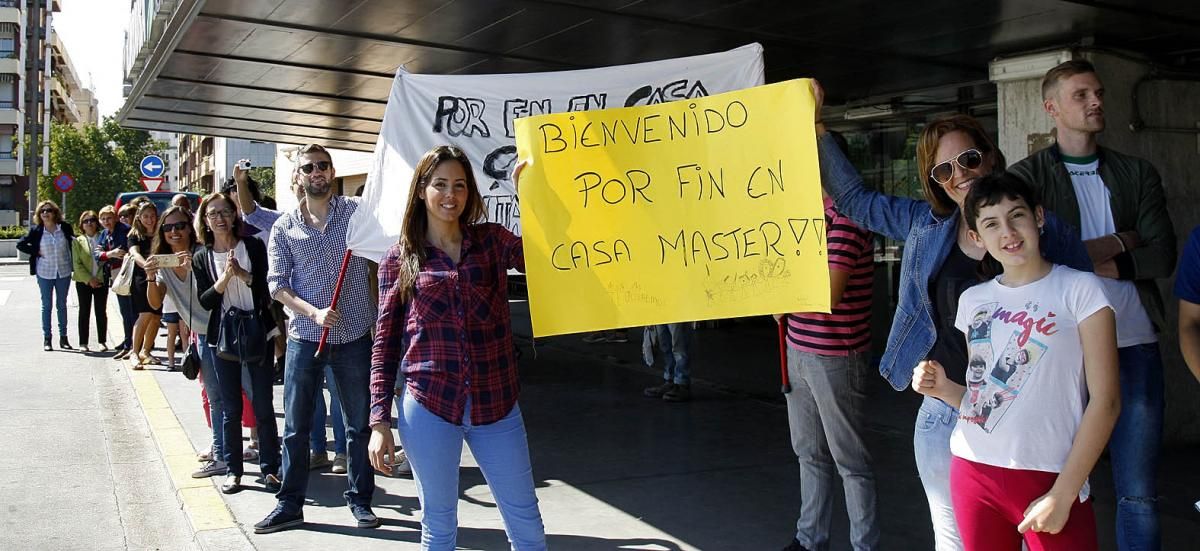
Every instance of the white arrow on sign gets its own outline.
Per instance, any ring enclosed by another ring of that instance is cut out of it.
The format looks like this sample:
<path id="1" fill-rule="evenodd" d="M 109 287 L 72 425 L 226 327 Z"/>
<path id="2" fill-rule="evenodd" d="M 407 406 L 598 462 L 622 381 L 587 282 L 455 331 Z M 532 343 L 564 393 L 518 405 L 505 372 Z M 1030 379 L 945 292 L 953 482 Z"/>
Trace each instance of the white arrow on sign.
<path id="1" fill-rule="evenodd" d="M 143 176 L 149 178 L 155 178 L 161 176 L 165 167 L 165 164 L 160 156 L 152 155 L 145 156 L 140 162 L 139 167 Z"/>
<path id="2" fill-rule="evenodd" d="M 142 166 L 149 172 L 155 172 L 164 166 L 160 164 L 151 161 Z"/>

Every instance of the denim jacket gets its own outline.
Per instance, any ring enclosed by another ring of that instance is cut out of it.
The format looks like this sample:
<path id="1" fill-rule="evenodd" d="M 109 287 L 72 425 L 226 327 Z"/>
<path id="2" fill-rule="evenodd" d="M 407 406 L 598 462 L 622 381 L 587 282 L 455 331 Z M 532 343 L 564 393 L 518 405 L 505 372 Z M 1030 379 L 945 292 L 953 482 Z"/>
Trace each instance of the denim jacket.
<path id="1" fill-rule="evenodd" d="M 818 153 L 822 182 L 841 212 L 868 230 L 905 242 L 901 266 L 898 303 L 884 353 L 879 366 L 880 373 L 897 391 L 909 387 L 915 365 L 927 357 L 936 340 L 936 329 L 929 287 L 956 242 L 960 214 L 957 209 L 946 217 L 935 216 L 928 202 L 883 194 L 865 187 L 862 178 L 842 153 L 829 134 L 818 138 Z M 1050 262 L 1090 272 L 1093 266 L 1077 233 L 1048 211 L 1040 248 Z"/>

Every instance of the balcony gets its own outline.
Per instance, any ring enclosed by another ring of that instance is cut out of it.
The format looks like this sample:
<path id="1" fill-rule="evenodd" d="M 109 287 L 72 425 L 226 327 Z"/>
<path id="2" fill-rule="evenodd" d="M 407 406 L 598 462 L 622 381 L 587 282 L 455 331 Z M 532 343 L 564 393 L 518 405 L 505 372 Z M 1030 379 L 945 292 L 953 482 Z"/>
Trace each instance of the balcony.
<path id="1" fill-rule="evenodd" d="M 14 152 L 0 152 L 0 175 L 18 175 L 22 174 Z"/>
<path id="2" fill-rule="evenodd" d="M 0 24 L 5 23 L 16 24 L 19 28 L 23 22 L 22 13 L 19 4 L 16 0 L 0 0 Z"/>
<path id="3" fill-rule="evenodd" d="M 12 74 L 19 75 L 23 73 L 21 61 L 18 52 L 9 50 L 10 51 L 0 51 L 0 74 Z"/>
<path id="4" fill-rule="evenodd" d="M 16 126 L 20 124 L 23 115 L 21 111 L 17 109 L 15 101 L 0 101 L 0 126 L 9 125 Z"/>

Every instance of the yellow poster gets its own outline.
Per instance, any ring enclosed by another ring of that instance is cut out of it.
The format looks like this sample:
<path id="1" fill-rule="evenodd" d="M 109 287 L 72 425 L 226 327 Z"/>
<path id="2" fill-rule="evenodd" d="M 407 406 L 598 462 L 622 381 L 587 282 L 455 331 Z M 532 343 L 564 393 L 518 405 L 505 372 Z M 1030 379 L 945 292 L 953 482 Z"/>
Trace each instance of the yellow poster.
<path id="1" fill-rule="evenodd" d="M 519 190 L 533 334 L 543 336 L 613 328 L 789 312 L 828 312 L 830 306 L 823 211 L 813 122 L 814 104 L 808 80 L 792 80 L 713 96 L 640 107 L 550 114 L 516 120 L 518 158 L 533 160 L 521 176 Z"/>

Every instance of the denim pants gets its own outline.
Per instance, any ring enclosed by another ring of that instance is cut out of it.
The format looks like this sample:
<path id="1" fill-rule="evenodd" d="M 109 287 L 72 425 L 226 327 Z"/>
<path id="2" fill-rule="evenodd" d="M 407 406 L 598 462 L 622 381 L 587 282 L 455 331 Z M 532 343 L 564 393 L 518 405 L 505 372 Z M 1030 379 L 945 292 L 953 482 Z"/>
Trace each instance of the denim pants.
<path id="1" fill-rule="evenodd" d="M 323 373 L 325 384 L 329 391 L 330 397 L 328 413 L 321 383 L 317 383 L 313 399 L 314 407 L 312 426 L 310 434 L 310 451 L 314 453 L 323 453 L 327 451 L 327 443 L 325 429 L 327 418 L 332 426 L 334 436 L 335 454 L 345 454 L 347 449 L 346 444 L 346 423 L 342 413 L 336 381 L 333 376 L 331 368 L 327 367 Z"/>
<path id="2" fill-rule="evenodd" d="M 455 425 L 430 412 L 408 393 L 396 399 L 399 413 L 397 428 L 402 444 L 412 467 L 422 512 L 421 550 L 450 551 L 455 550 L 458 524 L 459 471 L 463 442 L 467 443 L 485 478 L 498 508 L 512 549 L 522 551 L 547 549 L 544 527 L 535 493 L 526 432 L 519 406 L 515 406 L 504 418 L 491 424 L 476 426 L 470 424 L 470 401 L 465 405 L 463 425 Z"/>
<path id="3" fill-rule="evenodd" d="M 51 327 L 51 317 L 52 303 L 57 312 L 58 324 L 60 337 L 66 338 L 67 334 L 67 294 L 71 280 L 70 276 L 53 279 L 48 279 L 37 276 L 41 299 L 42 326 L 44 339 L 52 338 Z"/>
<path id="4" fill-rule="evenodd" d="M 211 424 L 212 438 L 211 457 L 215 460 L 224 460 L 224 434 L 223 429 L 224 403 L 218 381 L 215 362 L 215 349 L 208 346 L 205 334 L 196 334 L 198 350 L 201 361 L 201 379 L 205 392 L 208 397 L 209 417 Z M 236 399 L 241 403 L 241 396 Z M 120 298 L 130 298 L 118 296 Z"/>
<path id="5" fill-rule="evenodd" d="M 958 416 L 956 409 L 935 398 L 925 397 L 916 417 L 914 436 L 914 451 L 917 468 L 928 501 L 937 551 L 961 551 L 963 546 L 955 518 L 950 488 L 950 474 L 951 464 L 950 437 L 955 427 Z"/>
<path id="6" fill-rule="evenodd" d="M 215 369 L 216 380 L 223 405 L 223 417 L 212 417 L 214 426 L 220 421 L 223 434 L 222 454 L 231 474 L 241 477 L 244 473 L 242 452 L 241 424 L 243 403 L 241 393 L 245 385 L 255 416 L 258 431 L 260 474 L 279 474 L 280 460 L 280 449 L 278 432 L 273 405 L 273 366 L 266 363 L 268 356 L 273 362 L 273 355 L 267 354 L 263 360 L 253 362 L 233 361 L 221 358 L 216 352 L 215 347 L 210 347 Z"/>
<path id="7" fill-rule="evenodd" d="M 372 340 L 368 334 L 354 341 L 343 344 L 328 344 L 325 358 L 314 358 L 318 342 L 288 339 L 284 385 L 284 399 L 285 419 L 282 487 L 276 497 L 287 512 L 297 512 L 302 509 L 309 481 L 310 437 L 313 419 L 314 397 L 326 368 L 330 369 L 339 392 L 337 397 L 347 426 L 348 490 L 343 494 L 348 504 L 370 506 L 375 487 L 374 472 L 368 461 L 367 450 L 370 435 L 369 418 L 370 391 L 369 384 Z"/>
<path id="8" fill-rule="evenodd" d="M 643 353 L 645 362 L 649 366 L 653 366 L 656 354 L 662 358 L 664 363 L 663 380 L 681 385 L 690 385 L 690 363 L 688 350 L 694 329 L 690 322 L 648 326 L 643 341 Z"/>
<path id="9" fill-rule="evenodd" d="M 97 329 L 97 344 L 106 344 L 107 324 L 107 299 L 108 289 L 102 286 L 98 287 L 91 287 L 88 283 L 75 282 L 79 305 L 78 322 L 79 344 L 85 347 L 90 341 L 90 326 L 89 319 L 93 305 L 95 309 L 95 321 Z"/>
<path id="10" fill-rule="evenodd" d="M 863 438 L 866 374 L 868 367 L 865 356 L 852 352 L 847 356 L 825 356 L 788 348 L 788 370 L 793 389 L 786 396 L 791 442 L 800 466 L 801 490 L 801 510 L 797 525 L 796 538 L 806 549 L 823 551 L 828 549 L 832 521 L 834 478 L 835 467 L 842 480 L 850 526 L 850 541 L 854 550 L 870 550 L 879 548 L 880 531 L 877 519 L 876 485 L 870 457 Z"/>
<path id="11" fill-rule="evenodd" d="M 122 320 L 122 324 L 124 332 L 124 336 L 121 347 L 125 349 L 131 348 L 131 344 L 133 328 L 137 317 L 133 310 L 132 296 L 117 295 L 117 300 Z M 214 394 L 209 392 L 210 397 Z"/>
<path id="12" fill-rule="evenodd" d="M 1157 500 L 1157 471 L 1164 417 L 1164 390 L 1163 367 L 1158 342 L 1118 348 L 1121 411 L 1109 443 L 1110 456 L 1117 502 L 1117 547 L 1123 551 L 1157 550 L 1161 547 Z"/>

